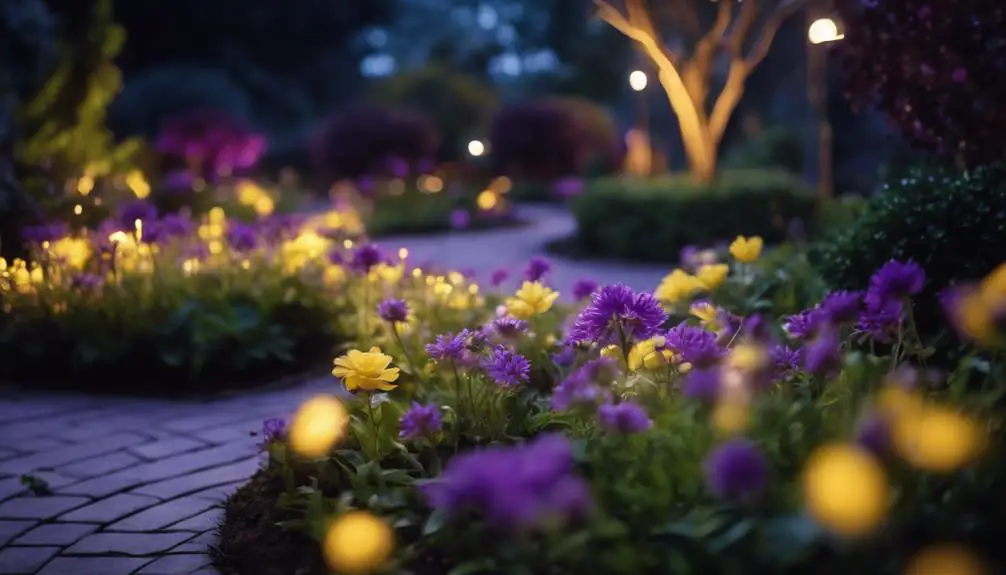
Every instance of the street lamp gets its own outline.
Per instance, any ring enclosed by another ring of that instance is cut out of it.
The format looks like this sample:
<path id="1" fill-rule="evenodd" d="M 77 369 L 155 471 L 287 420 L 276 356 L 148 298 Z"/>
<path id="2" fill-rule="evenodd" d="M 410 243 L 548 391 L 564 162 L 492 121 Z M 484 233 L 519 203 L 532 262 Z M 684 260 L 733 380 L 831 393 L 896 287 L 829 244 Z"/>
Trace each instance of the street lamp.
<path id="1" fill-rule="evenodd" d="M 808 24 L 807 35 L 809 43 L 808 50 L 808 96 L 814 116 L 816 127 L 816 135 L 819 189 L 820 197 L 831 198 L 834 194 L 834 183 L 832 150 L 833 132 L 828 112 L 827 94 L 828 90 L 827 73 L 826 44 L 841 40 L 845 37 L 835 20 L 831 18 L 815 18 L 808 13 Z"/>
<path id="2" fill-rule="evenodd" d="M 629 84 L 633 91 L 639 92 L 645 89 L 648 83 L 648 78 L 645 72 L 641 70 L 635 70 L 629 74 Z"/>
<path id="3" fill-rule="evenodd" d="M 470 155 L 474 157 L 478 157 L 483 155 L 485 151 L 485 145 L 479 140 L 472 140 L 467 144 L 467 149 Z"/>
<path id="4" fill-rule="evenodd" d="M 820 44 L 837 41 L 844 38 L 844 34 L 839 32 L 838 24 L 832 18 L 820 18 L 813 21 L 808 28 L 808 39 L 813 44 Z"/>
<path id="5" fill-rule="evenodd" d="M 647 104 L 647 96 L 644 91 L 648 84 L 648 77 L 645 71 L 637 69 L 631 72 L 628 77 L 629 87 L 638 94 L 636 108 L 638 133 L 642 138 L 636 137 L 637 145 L 641 144 L 645 146 L 642 168 L 645 172 L 645 175 L 650 175 L 652 164 L 652 151 L 649 134 L 649 124 Z"/>

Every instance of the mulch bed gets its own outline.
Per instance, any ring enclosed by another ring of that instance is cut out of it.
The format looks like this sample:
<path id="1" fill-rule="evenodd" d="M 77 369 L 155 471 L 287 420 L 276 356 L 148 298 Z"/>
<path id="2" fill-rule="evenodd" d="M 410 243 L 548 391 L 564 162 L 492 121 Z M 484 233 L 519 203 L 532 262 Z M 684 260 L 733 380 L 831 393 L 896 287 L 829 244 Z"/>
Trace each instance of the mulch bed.
<path id="1" fill-rule="evenodd" d="M 211 552 L 214 566 L 224 575 L 329 575 L 330 571 L 325 566 L 319 545 L 305 535 L 284 530 L 276 523 L 296 518 L 297 514 L 277 508 L 276 502 L 282 490 L 281 480 L 260 470 L 250 481 L 226 501 L 223 521 L 218 527 L 219 543 Z"/>

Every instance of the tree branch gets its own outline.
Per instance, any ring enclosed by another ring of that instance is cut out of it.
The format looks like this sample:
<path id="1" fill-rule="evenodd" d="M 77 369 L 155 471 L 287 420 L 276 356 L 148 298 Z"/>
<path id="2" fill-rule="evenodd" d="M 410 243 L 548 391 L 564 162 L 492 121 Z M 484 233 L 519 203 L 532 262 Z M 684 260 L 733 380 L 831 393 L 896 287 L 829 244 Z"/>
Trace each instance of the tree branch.
<path id="1" fill-rule="evenodd" d="M 762 27 L 761 32 L 754 44 L 751 51 L 745 59 L 748 68 L 753 70 L 767 55 L 776 34 L 787 18 L 816 0 L 782 0 Z"/>
<path id="2" fill-rule="evenodd" d="M 742 4 L 739 16 L 729 36 L 728 43 L 728 48 L 733 55 L 738 58 L 743 57 L 743 46 L 750 30 L 756 19 L 758 11 L 758 0 L 744 0 Z"/>
<path id="3" fill-rule="evenodd" d="M 743 59 L 734 57 L 731 62 L 724 85 L 717 98 L 710 114 L 709 125 L 710 139 L 717 148 L 724 134 L 730 119 L 740 100 L 743 95 L 747 78 L 752 69 Z"/>
<path id="4" fill-rule="evenodd" d="M 732 7 L 735 0 L 720 0 L 715 21 L 710 29 L 699 41 L 696 45 L 695 52 L 697 58 L 711 58 L 718 48 L 721 41 L 730 24 L 732 15 Z M 754 0 L 746 0 L 746 3 L 753 3 Z"/>
<path id="5" fill-rule="evenodd" d="M 665 67 L 675 68 L 678 59 L 673 55 L 669 53 L 656 37 L 645 29 L 638 26 L 631 22 L 618 10 L 604 0 L 594 0 L 597 10 L 597 16 L 627 37 L 637 42 L 661 70 Z"/>

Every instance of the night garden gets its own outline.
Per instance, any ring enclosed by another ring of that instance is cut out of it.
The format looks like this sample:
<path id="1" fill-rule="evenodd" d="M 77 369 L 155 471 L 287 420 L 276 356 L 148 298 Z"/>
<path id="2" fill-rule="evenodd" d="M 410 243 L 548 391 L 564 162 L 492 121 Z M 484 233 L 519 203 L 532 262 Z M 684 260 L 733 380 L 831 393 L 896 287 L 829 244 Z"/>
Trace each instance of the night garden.
<path id="1" fill-rule="evenodd" d="M 997 529 L 1006 521 L 1003 404 L 1006 381 L 1006 167 L 1002 137 L 1006 114 L 1006 8 L 990 0 L 930 2 L 841 0 L 455 2 L 244 3 L 0 0 L 0 573 L 265 575 L 679 573 L 994 575 L 1006 565 Z"/>

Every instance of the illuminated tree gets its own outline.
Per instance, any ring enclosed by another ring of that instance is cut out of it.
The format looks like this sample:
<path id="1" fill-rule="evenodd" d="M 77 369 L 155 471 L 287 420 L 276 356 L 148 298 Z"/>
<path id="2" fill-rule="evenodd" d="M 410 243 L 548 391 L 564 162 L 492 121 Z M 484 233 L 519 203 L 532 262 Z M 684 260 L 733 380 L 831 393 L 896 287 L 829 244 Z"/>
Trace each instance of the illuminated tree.
<path id="1" fill-rule="evenodd" d="M 710 3 L 705 0 L 623 0 L 621 8 L 605 0 L 595 0 L 599 17 L 636 43 L 657 71 L 657 77 L 678 120 L 690 172 L 697 181 L 709 183 L 716 175 L 719 147 L 732 114 L 743 96 L 747 79 L 768 53 L 777 32 L 787 18 L 810 4 L 814 0 L 719 0 L 713 14 L 707 14 L 701 7 Z M 718 94 L 713 94 L 714 74 L 722 61 L 726 74 Z"/>

